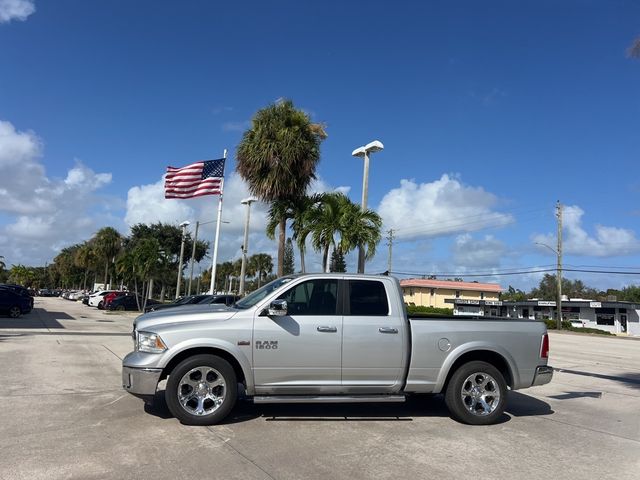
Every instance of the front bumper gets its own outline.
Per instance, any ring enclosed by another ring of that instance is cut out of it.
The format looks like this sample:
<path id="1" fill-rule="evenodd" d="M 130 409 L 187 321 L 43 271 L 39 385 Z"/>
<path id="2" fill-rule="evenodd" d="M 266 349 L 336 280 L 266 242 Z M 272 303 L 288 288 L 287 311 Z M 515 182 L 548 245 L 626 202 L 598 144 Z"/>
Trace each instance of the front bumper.
<path id="1" fill-rule="evenodd" d="M 537 366 L 536 371 L 532 385 L 533 386 L 538 386 L 546 384 L 552 381 L 553 373 L 553 367 L 549 366 Z"/>
<path id="2" fill-rule="evenodd" d="M 135 396 L 146 399 L 153 397 L 155 395 L 158 382 L 162 372 L 162 369 L 150 368 L 136 368 L 123 366 L 122 371 L 122 383 L 123 389 Z"/>

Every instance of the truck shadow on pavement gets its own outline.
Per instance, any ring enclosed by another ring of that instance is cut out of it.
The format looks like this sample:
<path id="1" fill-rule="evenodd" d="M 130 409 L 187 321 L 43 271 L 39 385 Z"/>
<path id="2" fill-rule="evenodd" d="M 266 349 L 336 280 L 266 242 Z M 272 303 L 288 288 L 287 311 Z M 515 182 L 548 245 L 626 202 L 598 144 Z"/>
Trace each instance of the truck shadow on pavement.
<path id="1" fill-rule="evenodd" d="M 450 417 L 443 395 L 415 395 L 407 398 L 406 402 L 394 404 L 384 403 L 340 404 L 263 404 L 257 405 L 246 399 L 240 399 L 229 415 L 221 424 L 226 425 L 262 418 L 267 422 L 280 421 L 356 422 L 369 421 L 412 421 L 418 417 Z M 554 413 L 549 404 L 536 398 L 517 392 L 510 392 L 505 412 L 496 423 L 500 424 L 510 421 L 512 417 L 520 417 L 550 415 Z M 145 404 L 145 413 L 164 419 L 172 419 L 164 398 L 164 390 L 159 390 L 154 397 L 153 403 Z"/>

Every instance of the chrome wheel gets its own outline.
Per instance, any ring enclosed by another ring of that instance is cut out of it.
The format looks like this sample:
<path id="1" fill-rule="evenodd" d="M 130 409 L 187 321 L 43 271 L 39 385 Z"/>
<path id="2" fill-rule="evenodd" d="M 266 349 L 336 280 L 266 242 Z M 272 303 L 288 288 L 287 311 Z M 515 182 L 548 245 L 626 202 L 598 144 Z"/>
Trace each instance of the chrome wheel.
<path id="1" fill-rule="evenodd" d="M 191 415 L 202 416 L 209 415 L 218 410 L 225 400 L 227 389 L 225 381 L 221 373 L 217 370 L 208 366 L 200 366 L 190 370 L 180 379 L 177 390 L 178 401 L 182 408 Z"/>
<path id="2" fill-rule="evenodd" d="M 484 372 L 478 372 L 470 375 L 466 378 L 462 384 L 461 396 L 463 404 L 468 411 L 474 415 L 479 416 L 486 416 L 495 411 L 499 404 L 501 394 L 498 382 L 490 375 Z"/>

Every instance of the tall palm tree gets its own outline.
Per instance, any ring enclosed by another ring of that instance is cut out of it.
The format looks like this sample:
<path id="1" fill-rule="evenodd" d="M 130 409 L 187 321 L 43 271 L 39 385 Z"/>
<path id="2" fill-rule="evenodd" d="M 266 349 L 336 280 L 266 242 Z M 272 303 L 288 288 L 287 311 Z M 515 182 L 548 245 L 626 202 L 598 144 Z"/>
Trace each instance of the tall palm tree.
<path id="1" fill-rule="evenodd" d="M 268 203 L 293 200 L 305 194 L 307 187 L 315 177 L 315 170 L 320 158 L 320 143 L 326 136 L 323 126 L 318 124 L 312 124 L 308 115 L 304 112 L 295 108 L 292 101 L 285 100 L 270 105 L 258 111 L 253 118 L 251 127 L 245 132 L 237 149 L 237 171 L 248 184 L 251 194 Z M 279 219 L 278 252 L 278 276 L 282 276 L 283 260 L 287 218 L 283 216 Z"/>
<path id="2" fill-rule="evenodd" d="M 6 269 L 5 257 L 4 256 L 0 256 L 0 271 L 2 271 Z"/>
<path id="3" fill-rule="evenodd" d="M 109 265 L 114 262 L 116 256 L 122 247 L 122 238 L 119 232 L 115 229 L 111 227 L 104 227 L 97 232 L 95 236 L 95 244 L 96 252 L 104 263 L 105 267 L 104 282 L 105 286 L 108 282 Z"/>

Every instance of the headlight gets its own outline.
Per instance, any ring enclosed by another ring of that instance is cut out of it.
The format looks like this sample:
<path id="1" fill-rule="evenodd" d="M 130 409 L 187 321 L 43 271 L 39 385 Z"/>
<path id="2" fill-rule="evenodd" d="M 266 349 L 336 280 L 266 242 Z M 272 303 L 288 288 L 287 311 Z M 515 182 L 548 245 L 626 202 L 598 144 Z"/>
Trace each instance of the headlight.
<path id="1" fill-rule="evenodd" d="M 152 353 L 161 353 L 168 349 L 165 344 L 159 335 L 154 333 L 140 331 L 137 335 L 137 350 L 141 352 Z"/>

